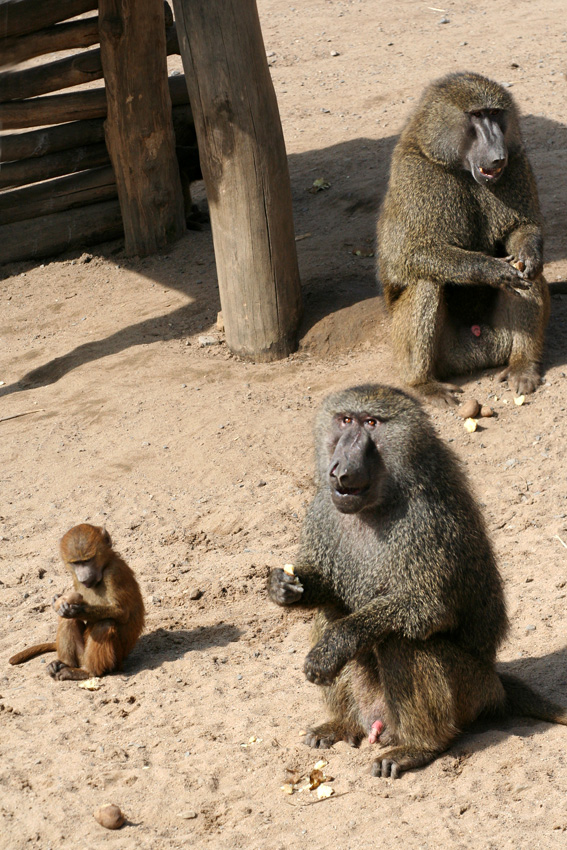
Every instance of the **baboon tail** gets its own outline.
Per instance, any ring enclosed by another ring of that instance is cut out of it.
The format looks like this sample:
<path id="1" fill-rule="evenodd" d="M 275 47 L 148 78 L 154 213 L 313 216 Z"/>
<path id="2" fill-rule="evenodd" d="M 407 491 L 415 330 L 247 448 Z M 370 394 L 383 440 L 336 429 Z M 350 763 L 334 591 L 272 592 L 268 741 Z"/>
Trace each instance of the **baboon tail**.
<path id="1" fill-rule="evenodd" d="M 45 643 L 29 647 L 14 655 L 9 660 L 10 665 L 16 665 L 27 661 L 37 656 L 47 652 L 56 651 L 56 645 L 55 641 L 50 643 Z"/>
<path id="2" fill-rule="evenodd" d="M 508 714 L 518 716 L 525 716 L 563 725 L 567 725 L 567 708 L 556 703 L 539 694 L 528 685 L 518 678 L 512 675 L 499 673 L 506 695 L 506 709 Z"/>

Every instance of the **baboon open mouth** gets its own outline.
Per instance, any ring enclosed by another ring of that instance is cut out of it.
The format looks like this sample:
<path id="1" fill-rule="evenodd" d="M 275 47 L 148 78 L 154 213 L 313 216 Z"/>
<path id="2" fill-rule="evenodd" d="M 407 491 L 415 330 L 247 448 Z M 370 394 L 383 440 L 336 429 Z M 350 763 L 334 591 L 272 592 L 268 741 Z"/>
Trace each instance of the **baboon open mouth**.
<path id="1" fill-rule="evenodd" d="M 363 493 L 365 488 L 354 488 L 340 487 L 335 487 L 335 491 L 338 495 L 343 496 L 357 496 Z"/>
<path id="2" fill-rule="evenodd" d="M 479 170 L 482 175 L 490 179 L 494 179 L 498 178 L 501 174 L 503 170 L 503 166 L 498 167 L 493 169 L 486 169 L 479 166 Z"/>

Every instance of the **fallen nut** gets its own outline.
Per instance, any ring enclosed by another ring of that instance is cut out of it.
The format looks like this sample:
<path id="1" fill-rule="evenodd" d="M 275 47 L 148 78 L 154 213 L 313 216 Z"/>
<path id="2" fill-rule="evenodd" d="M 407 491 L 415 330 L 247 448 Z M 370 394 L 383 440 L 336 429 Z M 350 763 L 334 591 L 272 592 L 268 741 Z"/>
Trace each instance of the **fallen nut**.
<path id="1" fill-rule="evenodd" d="M 318 799 L 322 799 L 330 797 L 334 794 L 334 789 L 328 785 L 323 784 L 318 786 L 316 790 Z"/>
<path id="2" fill-rule="evenodd" d="M 295 575 L 294 569 L 294 565 L 292 564 L 286 564 L 283 566 L 283 570 L 286 574 L 291 575 Z"/>
<path id="3" fill-rule="evenodd" d="M 476 432 L 477 428 L 477 420 L 473 418 L 467 418 L 464 423 L 464 429 L 470 433 Z"/>
<path id="4" fill-rule="evenodd" d="M 514 397 L 514 404 L 518 406 L 524 405 L 525 397 L 524 395 L 521 395 L 519 396 Z"/>
<path id="5" fill-rule="evenodd" d="M 476 399 L 471 399 L 465 402 L 460 406 L 458 411 L 460 416 L 464 419 L 468 419 L 475 418 L 479 413 L 481 406 Z"/>
<path id="6" fill-rule="evenodd" d="M 493 409 L 489 406 L 485 405 L 483 405 L 480 410 L 480 416 L 484 418 L 493 417 L 494 413 Z"/>
<path id="7" fill-rule="evenodd" d="M 108 829 L 118 829 L 124 824 L 125 818 L 119 807 L 113 804 L 105 804 L 94 812 L 94 817 L 100 825 Z"/>
<path id="8" fill-rule="evenodd" d="M 100 689 L 100 685 L 101 679 L 98 677 L 93 677 L 88 679 L 80 681 L 78 684 L 79 687 L 90 691 L 96 691 Z"/>

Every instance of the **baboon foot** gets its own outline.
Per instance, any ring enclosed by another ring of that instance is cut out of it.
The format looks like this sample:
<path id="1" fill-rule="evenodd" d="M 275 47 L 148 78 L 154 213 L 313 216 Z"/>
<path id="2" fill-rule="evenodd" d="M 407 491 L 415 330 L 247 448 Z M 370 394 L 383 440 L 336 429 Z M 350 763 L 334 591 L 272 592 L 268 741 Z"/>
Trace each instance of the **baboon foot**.
<path id="1" fill-rule="evenodd" d="M 458 402 L 454 394 L 464 392 L 463 388 L 449 383 L 435 381 L 431 381 L 426 383 L 410 385 L 410 388 L 426 398 L 427 401 L 437 406 L 456 406 Z"/>
<path id="2" fill-rule="evenodd" d="M 91 674 L 87 671 L 80 668 L 73 668 L 58 659 L 48 664 L 47 671 L 51 677 L 59 681 L 70 680 L 76 680 L 87 679 L 91 677 Z"/>
<path id="3" fill-rule="evenodd" d="M 359 746 L 363 736 L 347 730 L 342 724 L 331 722 L 327 722 L 308 730 L 304 738 L 304 743 L 312 748 L 327 749 L 331 747 L 340 740 L 344 740 L 355 748 Z"/>
<path id="4" fill-rule="evenodd" d="M 508 381 L 509 386 L 519 395 L 523 395 L 533 393 L 541 383 L 541 378 L 536 367 L 532 365 L 531 366 L 519 367 L 508 366 L 497 375 L 498 382 Z"/>
<path id="5" fill-rule="evenodd" d="M 380 758 L 374 761 L 371 768 L 371 774 L 376 777 L 397 779 L 405 771 L 420 767 L 432 761 L 438 753 L 429 751 L 417 751 L 402 746 L 398 746 L 385 751 Z"/>

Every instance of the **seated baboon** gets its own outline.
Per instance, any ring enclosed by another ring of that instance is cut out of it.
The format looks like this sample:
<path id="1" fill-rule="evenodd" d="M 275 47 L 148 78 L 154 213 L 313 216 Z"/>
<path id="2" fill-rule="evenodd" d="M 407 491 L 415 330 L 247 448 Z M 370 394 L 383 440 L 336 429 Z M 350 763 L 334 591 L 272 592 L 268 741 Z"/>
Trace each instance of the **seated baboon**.
<path id="1" fill-rule="evenodd" d="M 394 352 L 406 383 L 424 395 L 453 404 L 456 387 L 438 380 L 487 367 L 506 366 L 498 377 L 508 381 L 517 393 L 532 393 L 539 384 L 544 333 L 549 315 L 549 292 L 542 274 L 543 262 L 542 224 L 535 180 L 521 139 L 516 108 L 509 92 L 495 82 L 475 73 L 453 73 L 429 85 L 404 129 L 393 153 L 389 185 L 378 223 L 379 276 L 391 315 Z"/>
<path id="2" fill-rule="evenodd" d="M 460 732 L 481 716 L 519 714 L 567 725 L 567 710 L 536 693 L 516 677 L 497 673 L 495 666 L 496 651 L 506 632 L 507 622 L 502 582 L 481 513 L 455 455 L 438 437 L 419 403 L 401 391 L 384 386 L 363 386 L 330 395 L 322 406 L 315 429 L 318 489 L 304 522 L 301 550 L 294 569 L 272 569 L 268 585 L 269 597 L 279 605 L 317 608 L 311 649 L 303 664 L 307 679 L 321 686 L 331 718 L 308 731 L 305 743 L 324 749 L 343 739 L 356 746 L 365 736 L 384 747 L 372 766 L 375 775 L 396 777 L 406 770 L 425 765 L 450 746 Z"/>

